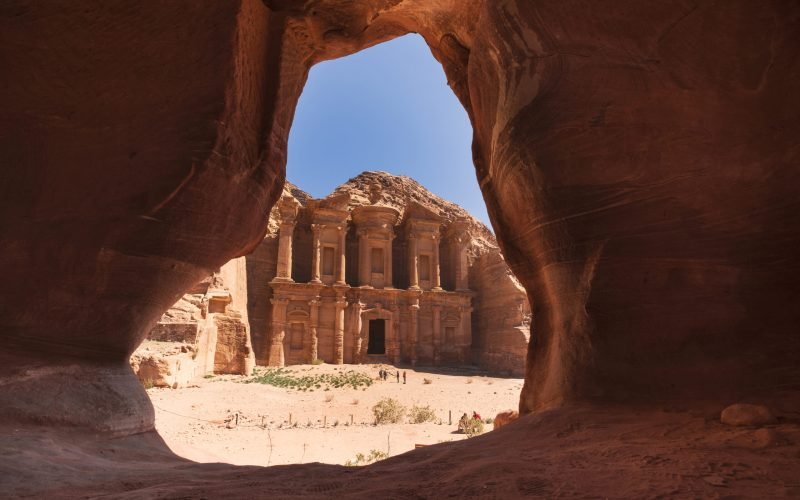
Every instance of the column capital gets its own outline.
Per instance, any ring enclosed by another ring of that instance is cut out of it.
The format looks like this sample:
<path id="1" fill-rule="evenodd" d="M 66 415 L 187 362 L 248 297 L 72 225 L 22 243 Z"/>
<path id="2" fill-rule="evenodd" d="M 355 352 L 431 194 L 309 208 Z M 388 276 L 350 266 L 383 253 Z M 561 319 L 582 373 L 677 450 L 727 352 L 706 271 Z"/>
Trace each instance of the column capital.
<path id="1" fill-rule="evenodd" d="M 288 305 L 289 301 L 289 299 L 285 298 L 272 298 L 270 302 L 274 305 Z"/>

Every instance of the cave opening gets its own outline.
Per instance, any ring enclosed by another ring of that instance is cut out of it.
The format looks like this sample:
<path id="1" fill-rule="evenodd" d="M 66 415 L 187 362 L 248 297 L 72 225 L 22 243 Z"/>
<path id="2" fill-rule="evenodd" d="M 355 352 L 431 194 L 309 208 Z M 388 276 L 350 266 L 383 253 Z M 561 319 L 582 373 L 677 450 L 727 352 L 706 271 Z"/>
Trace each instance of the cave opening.
<path id="1" fill-rule="evenodd" d="M 422 442 L 452 440 L 456 416 L 475 412 L 488 417 L 517 406 L 529 334 L 524 307 L 525 291 L 506 267 L 488 224 L 486 208 L 475 177 L 471 151 L 472 128 L 465 110 L 447 84 L 447 78 L 422 37 L 410 34 L 339 59 L 313 65 L 296 109 L 288 141 L 287 184 L 272 213 L 266 238 L 253 252 L 220 268 L 194 296 L 166 313 L 157 328 L 174 331 L 191 304 L 209 297 L 204 324 L 190 332 L 198 339 L 195 357 L 204 361 L 205 379 L 196 393 L 175 395 L 174 389 L 151 389 L 158 429 L 167 442 L 195 461 L 205 461 L 204 451 L 237 465 L 273 465 L 313 461 L 340 464 L 370 450 L 379 439 L 396 455 Z M 224 406 L 226 425 L 244 429 L 243 420 L 254 424 L 241 437 L 241 450 L 231 454 L 223 433 L 210 427 L 189 439 L 184 431 L 191 415 L 213 418 Z M 374 408 L 386 399 L 404 407 L 396 424 L 365 428 L 377 419 Z M 301 435 L 275 432 L 270 436 L 270 455 L 263 454 L 263 430 L 303 429 Z M 418 408 L 431 408 L 430 420 L 410 425 Z M 250 346 L 244 346 L 245 355 L 235 347 L 249 334 Z M 233 385 L 241 376 L 254 383 Z M 258 392 L 270 394 L 266 403 Z M 392 434 L 397 426 L 409 428 Z"/>

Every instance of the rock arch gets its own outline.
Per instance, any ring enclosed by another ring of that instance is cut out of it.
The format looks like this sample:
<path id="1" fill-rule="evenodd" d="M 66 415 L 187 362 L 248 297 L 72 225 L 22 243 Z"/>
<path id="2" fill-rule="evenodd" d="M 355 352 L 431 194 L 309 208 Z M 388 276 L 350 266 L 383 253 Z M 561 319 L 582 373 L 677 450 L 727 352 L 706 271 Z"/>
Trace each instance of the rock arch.
<path id="1" fill-rule="evenodd" d="M 152 407 L 125 362 L 160 313 L 192 284 L 229 259 L 251 251 L 266 229 L 262 225 L 283 184 L 286 144 L 293 111 L 310 66 L 413 31 L 423 35 L 473 122 L 476 173 L 499 241 L 511 268 L 533 297 L 532 337 L 520 413 L 591 399 L 728 398 L 769 391 L 797 381 L 800 270 L 795 253 L 800 237 L 796 203 L 800 103 L 792 86 L 800 75 L 796 2 L 685 5 L 677 0 L 643 8 L 633 0 L 603 8 L 576 1 L 411 0 L 171 2 L 145 8 L 77 0 L 56 5 L 21 1 L 1 11 L 2 146 L 3 166 L 0 257 L 5 267 L 0 303 L 0 419 L 7 423 L 39 422 L 127 435 L 153 429 Z"/>

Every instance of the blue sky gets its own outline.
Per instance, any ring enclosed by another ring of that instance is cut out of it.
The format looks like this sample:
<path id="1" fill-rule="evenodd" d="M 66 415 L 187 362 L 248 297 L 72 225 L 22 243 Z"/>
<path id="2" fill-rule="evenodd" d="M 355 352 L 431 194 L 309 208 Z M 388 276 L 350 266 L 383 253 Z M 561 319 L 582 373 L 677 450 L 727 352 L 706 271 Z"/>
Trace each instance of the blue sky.
<path id="1" fill-rule="evenodd" d="M 460 205 L 488 225 L 486 210 L 477 182 L 471 156 L 472 129 L 465 111 L 447 84 L 442 67 L 433 57 L 423 39 L 417 35 L 408 35 L 343 58 L 318 64 L 312 68 L 297 108 L 289 139 L 287 178 L 314 197 L 324 197 L 337 186 L 365 170 L 381 170 L 412 177 L 434 193 Z"/>

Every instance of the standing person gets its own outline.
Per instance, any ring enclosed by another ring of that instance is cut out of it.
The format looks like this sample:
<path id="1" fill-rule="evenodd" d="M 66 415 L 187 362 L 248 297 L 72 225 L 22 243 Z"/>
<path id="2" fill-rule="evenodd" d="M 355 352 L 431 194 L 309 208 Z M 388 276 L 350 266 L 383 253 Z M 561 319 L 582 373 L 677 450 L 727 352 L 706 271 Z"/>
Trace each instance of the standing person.
<path id="1" fill-rule="evenodd" d="M 379 371 L 379 377 L 382 381 L 384 378 L 384 371 L 385 370 L 381 369 Z"/>
<path id="2" fill-rule="evenodd" d="M 400 382 L 400 373 L 398 369 L 396 372 L 396 380 L 399 385 Z"/>
<path id="3" fill-rule="evenodd" d="M 403 376 L 403 384 L 406 384 L 406 372 L 404 369 Z"/>

